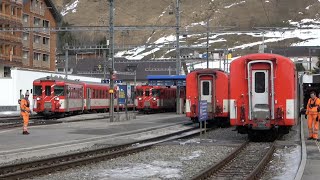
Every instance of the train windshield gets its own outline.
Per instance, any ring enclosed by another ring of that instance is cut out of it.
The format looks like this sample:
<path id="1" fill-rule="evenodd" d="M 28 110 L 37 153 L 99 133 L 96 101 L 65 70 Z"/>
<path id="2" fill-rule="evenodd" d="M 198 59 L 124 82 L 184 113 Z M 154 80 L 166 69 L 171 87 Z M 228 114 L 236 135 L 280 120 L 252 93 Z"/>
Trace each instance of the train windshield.
<path id="1" fill-rule="evenodd" d="M 159 97 L 160 95 L 160 90 L 158 89 L 153 89 L 152 91 L 152 95 L 155 97 Z"/>
<path id="2" fill-rule="evenodd" d="M 41 96 L 42 94 L 42 86 L 34 86 L 33 89 L 34 93 L 32 94 L 36 96 Z"/>
<path id="3" fill-rule="evenodd" d="M 145 96 L 149 96 L 150 95 L 150 91 L 148 90 L 145 91 Z"/>
<path id="4" fill-rule="evenodd" d="M 54 94 L 55 96 L 59 96 L 64 95 L 64 86 L 54 86 Z"/>
<path id="5" fill-rule="evenodd" d="M 143 91 L 141 90 L 137 90 L 137 96 L 143 96 Z"/>

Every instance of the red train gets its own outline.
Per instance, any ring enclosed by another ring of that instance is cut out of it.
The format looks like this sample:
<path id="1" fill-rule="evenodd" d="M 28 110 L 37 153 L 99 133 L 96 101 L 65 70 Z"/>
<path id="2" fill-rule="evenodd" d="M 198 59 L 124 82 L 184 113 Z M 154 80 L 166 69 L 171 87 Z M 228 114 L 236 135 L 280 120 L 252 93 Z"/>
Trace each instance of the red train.
<path id="1" fill-rule="evenodd" d="M 230 124 L 236 127 L 239 133 L 248 133 L 249 139 L 254 139 L 258 137 L 267 135 L 270 137 L 275 137 L 279 132 L 284 133 L 288 133 L 290 128 L 296 124 L 298 112 L 297 107 L 297 76 L 294 63 L 288 58 L 273 54 L 252 54 L 238 58 L 231 62 L 230 69 Z"/>
<path id="2" fill-rule="evenodd" d="M 154 86 L 145 85 L 141 86 L 137 86 L 136 89 L 136 107 L 138 111 L 143 112 L 150 112 L 169 111 L 175 111 L 176 109 L 176 87 L 172 87 L 158 86 Z"/>
<path id="3" fill-rule="evenodd" d="M 87 111 L 106 112 L 109 108 L 110 99 L 109 94 L 109 87 L 107 84 L 93 83 L 84 82 L 62 79 L 63 78 L 48 77 L 38 79 L 33 82 L 33 96 L 34 104 L 33 111 L 39 114 L 47 116 L 52 115 L 59 115 L 64 116 L 65 114 L 76 113 L 89 112 Z M 115 108 L 117 105 L 117 99 L 115 99 Z"/>
<path id="4" fill-rule="evenodd" d="M 229 124 L 228 91 L 229 91 L 228 86 L 228 74 L 222 70 L 214 69 L 203 69 L 199 70 L 196 70 L 189 73 L 186 78 L 186 84 L 187 88 L 186 95 L 186 116 L 191 118 L 192 122 L 198 122 L 199 114 L 199 100 L 207 100 L 208 106 L 208 110 L 207 108 L 209 122 L 217 122 L 220 124 Z"/>

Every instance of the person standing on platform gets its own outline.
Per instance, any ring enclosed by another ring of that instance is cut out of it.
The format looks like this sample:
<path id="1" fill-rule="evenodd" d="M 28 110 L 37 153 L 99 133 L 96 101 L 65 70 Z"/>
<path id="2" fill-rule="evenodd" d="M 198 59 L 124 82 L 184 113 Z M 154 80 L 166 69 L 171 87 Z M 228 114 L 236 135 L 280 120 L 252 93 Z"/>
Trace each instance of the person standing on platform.
<path id="1" fill-rule="evenodd" d="M 28 127 L 29 117 L 31 112 L 30 107 L 29 96 L 29 92 L 27 91 L 24 98 L 22 99 L 21 100 L 20 105 L 21 115 L 23 118 L 23 133 L 21 134 L 28 135 L 29 133 L 27 127 Z"/>
<path id="2" fill-rule="evenodd" d="M 318 98 L 317 97 L 315 92 L 313 90 L 310 94 L 310 98 L 308 101 L 306 114 L 308 121 L 308 125 L 309 135 L 308 140 L 313 140 L 311 139 L 318 140 L 318 135 L 319 117 L 319 113 L 320 99 Z"/>

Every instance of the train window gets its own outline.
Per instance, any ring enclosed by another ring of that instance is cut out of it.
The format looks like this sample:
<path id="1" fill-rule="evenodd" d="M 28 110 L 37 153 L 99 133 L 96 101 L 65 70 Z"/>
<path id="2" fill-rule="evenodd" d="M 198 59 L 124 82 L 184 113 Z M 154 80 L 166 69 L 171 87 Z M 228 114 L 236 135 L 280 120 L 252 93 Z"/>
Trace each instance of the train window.
<path id="1" fill-rule="evenodd" d="M 34 93 L 34 95 L 37 96 L 41 96 L 42 94 L 42 86 L 35 86 L 33 87 L 34 91 L 33 89 Z"/>
<path id="2" fill-rule="evenodd" d="M 50 96 L 51 94 L 51 86 L 45 86 L 45 94 L 46 96 Z"/>
<path id="3" fill-rule="evenodd" d="M 54 86 L 54 95 L 56 96 L 60 96 L 64 95 L 64 86 Z"/>
<path id="4" fill-rule="evenodd" d="M 102 100 L 103 96 L 103 91 L 102 90 L 98 90 L 100 91 L 100 97 Z"/>
<path id="5" fill-rule="evenodd" d="M 145 96 L 149 96 L 150 95 L 150 91 L 148 90 L 145 91 Z"/>
<path id="6" fill-rule="evenodd" d="M 202 95 L 210 95 L 210 90 L 209 92 L 210 87 L 209 86 L 209 82 L 208 81 L 204 81 L 203 83 L 202 81 Z"/>
<path id="7" fill-rule="evenodd" d="M 141 90 L 137 90 L 137 96 L 143 96 L 143 91 Z"/>
<path id="8" fill-rule="evenodd" d="M 255 92 L 258 93 L 264 93 L 265 91 L 265 73 L 263 72 L 256 72 L 255 75 Z"/>
<path id="9" fill-rule="evenodd" d="M 160 96 L 160 90 L 158 89 L 153 89 L 152 91 L 152 95 L 158 97 Z"/>

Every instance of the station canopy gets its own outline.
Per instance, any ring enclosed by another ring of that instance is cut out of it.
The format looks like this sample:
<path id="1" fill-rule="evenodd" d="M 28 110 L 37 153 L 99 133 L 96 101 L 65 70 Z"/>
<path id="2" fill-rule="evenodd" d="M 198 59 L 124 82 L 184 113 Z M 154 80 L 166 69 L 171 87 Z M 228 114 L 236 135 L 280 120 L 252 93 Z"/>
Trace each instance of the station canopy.
<path id="1" fill-rule="evenodd" d="M 149 85 L 156 86 L 186 86 L 186 75 L 148 75 L 147 77 Z"/>

